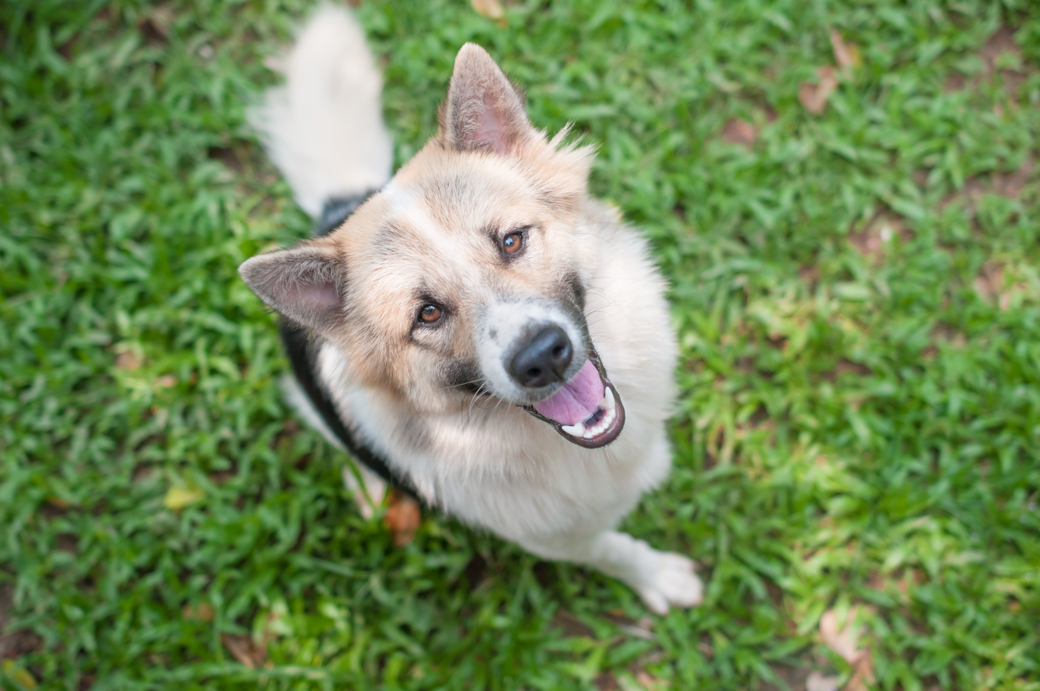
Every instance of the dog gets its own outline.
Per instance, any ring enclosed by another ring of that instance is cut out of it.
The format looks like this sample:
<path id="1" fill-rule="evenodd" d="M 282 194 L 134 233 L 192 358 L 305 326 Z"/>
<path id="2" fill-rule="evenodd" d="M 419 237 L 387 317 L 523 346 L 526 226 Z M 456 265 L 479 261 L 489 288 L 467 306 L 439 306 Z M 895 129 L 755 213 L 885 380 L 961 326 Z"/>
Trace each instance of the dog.
<path id="1" fill-rule="evenodd" d="M 240 276 L 283 320 L 283 333 L 297 379 L 288 388 L 289 399 L 317 429 L 364 463 L 364 488 L 378 500 L 386 482 L 403 488 L 428 506 L 521 546 L 540 558 L 585 564 L 629 584 L 654 613 L 701 603 L 702 587 L 690 558 L 661 551 L 614 528 L 646 492 L 663 483 L 672 463 L 666 424 L 673 408 L 676 346 L 662 277 L 651 258 L 647 241 L 611 208 L 586 192 L 594 149 L 568 140 L 567 128 L 551 138 L 528 122 L 523 96 L 484 49 L 468 42 L 457 54 L 435 136 L 392 176 L 392 143 L 381 114 L 381 78 L 357 20 L 346 10 L 324 6 L 306 23 L 283 65 L 287 83 L 268 92 L 251 118 L 270 157 L 285 176 L 300 206 L 318 221 L 318 235 L 290 248 L 253 256 L 240 266 Z"/>

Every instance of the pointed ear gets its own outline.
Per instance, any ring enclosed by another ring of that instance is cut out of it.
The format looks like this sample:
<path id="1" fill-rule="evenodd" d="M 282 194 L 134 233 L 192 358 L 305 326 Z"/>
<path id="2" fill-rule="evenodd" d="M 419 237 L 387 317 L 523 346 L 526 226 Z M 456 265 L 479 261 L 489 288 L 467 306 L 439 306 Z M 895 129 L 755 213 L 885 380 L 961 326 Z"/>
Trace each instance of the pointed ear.
<path id="1" fill-rule="evenodd" d="M 472 43 L 466 43 L 457 55 L 447 97 L 440 111 L 440 139 L 447 146 L 460 151 L 477 150 L 490 150 L 500 154 L 510 154 L 518 151 L 534 130 L 527 118 L 522 96 L 484 49 Z"/>
<path id="2" fill-rule="evenodd" d="M 301 325 L 325 332 L 343 319 L 342 288 L 342 264 L 333 248 L 311 245 L 254 256 L 239 267 L 240 276 L 262 300 L 280 314 Z"/>

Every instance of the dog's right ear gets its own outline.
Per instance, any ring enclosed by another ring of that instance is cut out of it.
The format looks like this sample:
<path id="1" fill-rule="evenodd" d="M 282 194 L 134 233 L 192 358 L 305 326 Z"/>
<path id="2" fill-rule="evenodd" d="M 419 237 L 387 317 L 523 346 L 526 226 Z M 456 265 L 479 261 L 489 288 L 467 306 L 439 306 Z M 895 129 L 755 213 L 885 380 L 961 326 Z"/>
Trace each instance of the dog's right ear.
<path id="1" fill-rule="evenodd" d="M 323 333 L 342 321 L 344 310 L 342 299 L 342 261 L 334 248 L 320 245 L 304 245 L 299 247 L 253 256 L 239 267 L 240 276 L 264 302 L 285 317 L 303 326 L 309 327 Z"/>
<path id="2" fill-rule="evenodd" d="M 461 151 L 478 150 L 490 150 L 500 154 L 518 153 L 527 139 L 535 132 L 527 117 L 522 95 L 514 87 L 488 53 L 478 45 L 467 42 L 457 55 L 447 97 L 439 113 L 440 127 L 439 138 L 444 146 Z"/>

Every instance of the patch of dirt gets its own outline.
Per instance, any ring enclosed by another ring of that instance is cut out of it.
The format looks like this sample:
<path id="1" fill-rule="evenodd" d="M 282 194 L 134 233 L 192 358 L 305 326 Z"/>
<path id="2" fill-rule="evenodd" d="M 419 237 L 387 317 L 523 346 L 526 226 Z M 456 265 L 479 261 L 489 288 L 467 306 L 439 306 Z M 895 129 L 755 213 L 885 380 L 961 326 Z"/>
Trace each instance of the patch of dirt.
<path id="1" fill-rule="evenodd" d="M 991 304 L 995 303 L 1003 311 L 1010 309 L 1012 297 L 1017 293 L 1026 292 L 1027 287 L 1012 276 L 1010 280 L 1005 265 L 998 262 L 988 261 L 983 266 L 979 274 L 974 281 L 974 288 L 977 295 L 983 300 Z"/>
<path id="2" fill-rule="evenodd" d="M 138 20 L 137 25 L 138 30 L 149 44 L 155 46 L 162 46 L 167 43 L 169 34 L 174 18 L 173 10 L 169 7 L 161 6 L 153 9 L 148 12 Z"/>
<path id="3" fill-rule="evenodd" d="M 621 688 L 612 673 L 605 672 L 596 676 L 594 680 L 594 684 L 599 691 L 616 691 Z"/>
<path id="4" fill-rule="evenodd" d="M 903 243 L 909 242 L 914 237 L 904 218 L 890 211 L 880 211 L 858 231 L 852 230 L 848 236 L 850 243 L 860 255 L 870 259 L 875 262 L 879 262 L 883 255 L 886 248 L 891 246 L 892 239 L 899 237 Z"/>
<path id="5" fill-rule="evenodd" d="M 756 127 L 748 121 L 738 118 L 733 118 L 726 123 L 721 134 L 722 138 L 727 142 L 749 148 L 753 145 L 756 140 L 758 135 L 758 131 Z"/>
<path id="6" fill-rule="evenodd" d="M 43 641 L 33 632 L 26 630 L 11 631 L 9 625 L 13 600 L 13 588 L 6 584 L 0 584 L 0 659 L 15 659 L 37 650 Z"/>
<path id="7" fill-rule="evenodd" d="M 939 205 L 940 211 L 955 203 L 962 204 L 968 215 L 973 218 L 976 214 L 979 203 L 986 194 L 993 194 L 1009 199 L 1016 199 L 1020 197 L 1029 178 L 1036 171 L 1036 160 L 1030 153 L 1017 170 L 1009 172 L 995 172 L 986 176 L 974 176 L 967 179 L 962 189 L 944 198 Z"/>
<path id="8" fill-rule="evenodd" d="M 935 343 L 939 341 L 947 342 L 955 347 L 961 348 L 967 345 L 967 337 L 962 333 L 956 329 L 944 323 L 940 323 L 933 328 L 930 334 L 930 338 L 934 344 L 929 348 L 935 348 Z"/>
<path id="9" fill-rule="evenodd" d="M 464 574 L 471 592 L 483 583 L 488 574 L 488 563 L 478 554 L 475 553 L 464 569 Z"/>
<path id="10" fill-rule="evenodd" d="M 592 628 L 583 622 L 575 615 L 566 610 L 559 609 L 551 621 L 549 626 L 559 629 L 566 637 L 584 637 L 594 639 L 597 637 Z"/>
<path id="11" fill-rule="evenodd" d="M 551 562 L 543 561 L 538 561 L 532 568 L 532 572 L 541 587 L 544 589 L 548 588 L 554 584 L 556 580 L 556 572 L 555 567 Z"/>
<path id="12" fill-rule="evenodd" d="M 216 146 L 207 148 L 207 157 L 213 160 L 219 161 L 230 170 L 236 173 L 241 173 L 244 167 L 242 159 L 239 153 L 234 148 L 222 146 Z"/>
<path id="13" fill-rule="evenodd" d="M 839 376 L 850 373 L 860 376 L 867 376 L 873 374 L 872 370 L 868 367 L 859 363 L 854 362 L 843 357 L 835 367 L 831 370 L 822 374 L 821 377 L 825 381 L 833 383 L 837 380 Z"/>
<path id="14" fill-rule="evenodd" d="M 997 76 L 1001 77 L 1005 92 L 1015 101 L 1019 90 L 1027 76 L 1028 67 L 1023 58 L 1022 52 L 1015 40 L 1013 29 L 1005 25 L 1000 27 L 979 50 L 978 55 L 984 65 L 984 69 L 978 74 L 969 77 L 960 73 L 954 73 L 947 78 L 944 89 L 947 93 L 961 92 L 967 88 L 977 89 L 984 84 L 991 84 Z M 1022 69 L 1011 69 L 1007 67 L 1008 62 L 1022 67 Z M 1005 54 L 1011 55 L 1011 59 L 1001 58 Z"/>

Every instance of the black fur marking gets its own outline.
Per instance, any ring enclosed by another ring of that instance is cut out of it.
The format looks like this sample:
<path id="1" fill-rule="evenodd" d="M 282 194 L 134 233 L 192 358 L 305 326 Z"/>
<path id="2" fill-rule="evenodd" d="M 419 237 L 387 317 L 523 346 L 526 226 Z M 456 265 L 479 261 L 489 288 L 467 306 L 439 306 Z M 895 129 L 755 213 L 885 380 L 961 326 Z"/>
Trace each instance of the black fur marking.
<path id="1" fill-rule="evenodd" d="M 349 196 L 331 198 L 325 201 L 321 214 L 316 222 L 314 235 L 319 237 L 330 233 L 337 228 L 358 208 L 377 191 L 372 190 L 362 194 Z"/>
<path id="2" fill-rule="evenodd" d="M 481 372 L 477 363 L 461 360 L 455 360 L 447 366 L 444 376 L 447 386 L 454 389 L 476 393 L 479 388 L 480 382 L 482 378 Z"/>

